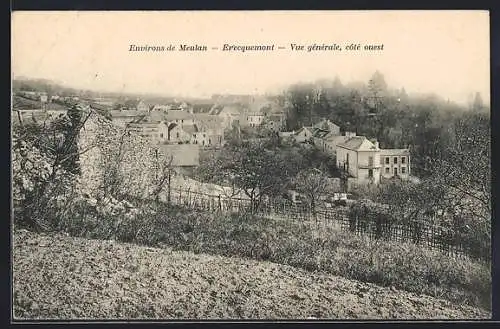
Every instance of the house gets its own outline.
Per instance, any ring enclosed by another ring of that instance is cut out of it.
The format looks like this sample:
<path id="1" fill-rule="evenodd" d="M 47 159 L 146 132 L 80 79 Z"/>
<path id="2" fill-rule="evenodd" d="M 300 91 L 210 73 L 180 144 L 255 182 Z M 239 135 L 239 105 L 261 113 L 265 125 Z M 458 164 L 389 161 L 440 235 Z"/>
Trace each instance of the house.
<path id="1" fill-rule="evenodd" d="M 152 106 L 150 110 L 151 112 L 154 111 L 162 111 L 166 112 L 172 107 L 168 105 L 158 104 L 156 104 Z"/>
<path id="2" fill-rule="evenodd" d="M 165 122 L 138 121 L 140 122 L 136 122 L 128 123 L 126 127 L 130 131 L 132 131 L 145 138 L 152 142 L 154 144 L 158 144 L 165 143 L 168 138 L 168 127 Z"/>
<path id="3" fill-rule="evenodd" d="M 224 131 L 223 122 L 221 118 L 217 116 L 208 114 L 203 114 L 199 113 L 194 115 L 195 122 L 199 129 L 201 133 L 206 134 L 206 144 L 201 145 L 217 146 L 221 146 L 224 141 Z"/>
<path id="4" fill-rule="evenodd" d="M 127 110 L 112 110 L 108 112 L 114 125 L 125 128 L 127 124 L 134 122 L 136 122 L 144 118 L 148 113 L 147 111 Z"/>
<path id="5" fill-rule="evenodd" d="M 264 113 L 258 112 L 249 112 L 244 116 L 246 116 L 246 120 L 242 121 L 248 126 L 253 127 L 258 127 L 263 123 L 266 116 Z"/>
<path id="6" fill-rule="evenodd" d="M 264 126 L 268 129 L 275 132 L 279 132 L 280 131 L 284 128 L 285 124 L 285 119 L 286 117 L 284 112 L 275 112 L 277 113 L 272 113 L 268 114 L 264 120 Z"/>
<path id="7" fill-rule="evenodd" d="M 336 155 L 337 145 L 343 143 L 352 137 L 356 136 L 356 133 L 352 132 L 345 132 L 345 135 L 337 135 L 330 132 L 318 139 L 314 139 L 315 146 L 325 153 L 332 155 Z"/>
<path id="8" fill-rule="evenodd" d="M 206 132 L 196 131 L 198 132 L 194 132 L 191 140 L 191 144 L 197 144 L 195 145 L 205 146 L 209 144 L 209 138 Z"/>
<path id="9" fill-rule="evenodd" d="M 169 123 L 175 123 L 181 126 L 188 125 L 192 125 L 196 124 L 194 119 L 193 114 L 190 113 L 185 111 L 178 110 L 174 110 L 170 109 L 164 115 L 165 121 Z"/>
<path id="10" fill-rule="evenodd" d="M 231 128 L 234 122 L 241 124 L 239 125 L 244 124 L 244 116 L 245 108 L 240 104 L 230 104 L 226 105 L 214 105 L 211 110 L 209 114 L 215 115 L 219 116 L 222 120 L 224 129 Z"/>
<path id="11" fill-rule="evenodd" d="M 167 138 L 166 143 L 173 144 L 182 144 L 191 143 L 192 138 L 193 134 L 197 132 L 197 128 L 193 125 L 186 125 L 184 126 L 180 124 L 173 122 L 175 123 L 169 123 L 168 126 Z"/>
<path id="12" fill-rule="evenodd" d="M 342 169 L 355 179 L 358 184 L 367 184 L 371 183 L 377 185 L 379 184 L 381 175 L 380 172 L 381 167 L 380 162 L 380 151 L 378 142 L 369 140 L 363 136 L 355 136 L 349 138 L 344 142 L 337 145 L 336 154 L 338 168 Z"/>
<path id="13" fill-rule="evenodd" d="M 313 128 L 313 138 L 312 136 L 313 143 L 318 149 L 324 152 L 326 151 L 326 137 L 330 135 L 330 133 L 328 130 L 317 128 Z"/>
<path id="14" fill-rule="evenodd" d="M 294 133 L 293 137 L 297 142 L 301 143 L 309 141 L 311 141 L 313 137 L 314 132 L 313 127 L 303 127 L 298 130 L 298 131 Z"/>
<path id="15" fill-rule="evenodd" d="M 330 132 L 333 135 L 340 135 L 340 127 L 334 123 L 333 124 L 330 120 L 322 119 L 322 120 L 314 125 L 312 126 L 315 128 L 316 128 Z"/>
<path id="16" fill-rule="evenodd" d="M 403 179 L 408 179 L 410 175 L 410 153 L 408 149 L 381 149 L 380 154 L 381 174 L 383 178 L 390 178 L 397 177 Z"/>

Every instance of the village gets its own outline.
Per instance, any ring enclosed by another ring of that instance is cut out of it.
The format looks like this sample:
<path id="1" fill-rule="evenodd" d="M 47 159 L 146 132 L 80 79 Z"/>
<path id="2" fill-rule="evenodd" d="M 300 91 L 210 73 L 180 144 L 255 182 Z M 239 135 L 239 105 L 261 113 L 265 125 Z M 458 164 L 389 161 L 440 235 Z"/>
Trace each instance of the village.
<path id="1" fill-rule="evenodd" d="M 363 136 L 350 131 L 342 131 L 340 124 L 323 119 L 310 126 L 305 126 L 295 131 L 285 131 L 286 113 L 287 103 L 279 102 L 273 96 L 227 95 L 215 95 L 210 99 L 195 103 L 177 100 L 163 104 L 148 103 L 141 99 L 129 99 L 120 103 L 112 99 L 100 98 L 82 98 L 78 96 L 49 96 L 44 92 L 35 92 L 21 90 L 14 94 L 13 111 L 13 119 L 18 122 L 34 120 L 42 123 L 45 118 L 56 117 L 67 111 L 68 107 L 79 104 L 96 111 L 109 119 L 115 126 L 125 129 L 146 139 L 152 145 L 165 153 L 173 156 L 173 166 L 183 173 L 189 172 L 200 165 L 200 153 L 220 149 L 227 144 L 228 131 L 235 129 L 265 130 L 278 135 L 284 141 L 310 144 L 325 154 L 335 159 L 334 165 L 346 175 L 347 187 L 341 197 L 345 198 L 349 186 L 370 185 L 378 185 L 389 179 L 416 180 L 411 174 L 411 159 L 409 149 L 389 149 L 381 148 L 377 139 Z M 293 201 L 297 200 L 294 193 Z"/>

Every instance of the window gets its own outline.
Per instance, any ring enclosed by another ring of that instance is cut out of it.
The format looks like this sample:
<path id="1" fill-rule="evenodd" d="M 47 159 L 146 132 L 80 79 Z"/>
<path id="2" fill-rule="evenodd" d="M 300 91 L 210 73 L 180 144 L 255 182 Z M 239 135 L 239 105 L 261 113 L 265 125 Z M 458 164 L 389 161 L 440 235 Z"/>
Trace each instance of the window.
<path id="1" fill-rule="evenodd" d="M 406 168 L 404 167 L 401 168 L 401 173 L 404 174 L 406 173 Z"/>
<path id="2" fill-rule="evenodd" d="M 373 178 L 373 171 L 374 170 L 370 169 L 368 171 L 368 176 L 369 178 Z"/>
<path id="3" fill-rule="evenodd" d="M 181 122 L 182 123 L 185 121 L 182 119 Z"/>
<path id="4" fill-rule="evenodd" d="M 179 132 L 177 132 L 176 135 L 177 138 L 179 138 Z"/>
<path id="5" fill-rule="evenodd" d="M 397 176 L 398 174 L 398 168 L 394 168 L 394 176 Z"/>
<path id="6" fill-rule="evenodd" d="M 369 166 L 373 166 L 373 156 L 369 156 L 368 160 L 368 164 Z"/>
<path id="7" fill-rule="evenodd" d="M 349 153 L 347 153 L 346 156 L 346 162 L 348 166 L 349 164 Z"/>
<path id="8" fill-rule="evenodd" d="M 390 169 L 389 168 L 385 168 L 385 173 L 388 174 L 390 173 Z"/>
<path id="9" fill-rule="evenodd" d="M 401 158 L 401 163 L 404 164 L 406 163 L 406 158 L 407 157 L 403 156 Z"/>
<path id="10" fill-rule="evenodd" d="M 397 164 L 398 162 L 398 158 L 396 157 L 394 157 L 394 164 Z"/>
<path id="11" fill-rule="evenodd" d="M 388 164 L 390 163 L 390 158 L 389 157 L 385 157 L 385 163 Z"/>

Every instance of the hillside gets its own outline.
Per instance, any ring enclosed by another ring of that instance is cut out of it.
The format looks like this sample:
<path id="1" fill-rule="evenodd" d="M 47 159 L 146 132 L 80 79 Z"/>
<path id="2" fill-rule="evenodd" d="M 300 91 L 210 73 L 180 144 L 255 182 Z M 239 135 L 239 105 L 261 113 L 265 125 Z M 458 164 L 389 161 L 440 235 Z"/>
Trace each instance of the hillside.
<path id="1" fill-rule="evenodd" d="M 449 319 L 490 318 L 490 313 L 466 306 L 453 305 L 448 301 L 350 280 L 336 276 L 309 272 L 292 267 L 267 262 L 207 255 L 145 247 L 108 241 L 90 240 L 59 235 L 41 235 L 22 230 L 14 233 L 13 242 L 14 309 L 15 319 L 140 318 L 182 318 L 213 319 L 217 318 L 250 319 L 304 319 L 310 317 L 339 319 L 394 318 L 403 319 L 430 318 Z"/>

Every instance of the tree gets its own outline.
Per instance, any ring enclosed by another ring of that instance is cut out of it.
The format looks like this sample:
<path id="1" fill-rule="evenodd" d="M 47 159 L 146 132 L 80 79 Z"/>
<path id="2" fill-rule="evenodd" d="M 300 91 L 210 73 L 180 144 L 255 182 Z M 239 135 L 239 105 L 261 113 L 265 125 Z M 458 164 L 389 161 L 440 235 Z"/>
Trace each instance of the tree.
<path id="1" fill-rule="evenodd" d="M 329 188 L 328 177 L 320 170 L 315 168 L 311 168 L 300 171 L 293 181 L 293 185 L 296 191 L 304 195 L 309 205 L 315 219 L 317 220 L 317 206 L 321 196 L 330 191 Z"/>
<path id="2" fill-rule="evenodd" d="M 472 103 L 472 110 L 476 112 L 482 111 L 484 108 L 484 103 L 482 99 L 481 94 L 478 92 L 475 93 L 474 99 Z"/>
<path id="3" fill-rule="evenodd" d="M 239 145 L 230 145 L 225 148 L 211 161 L 205 165 L 202 174 L 208 181 L 227 186 L 237 186 L 250 200 L 250 209 L 251 213 L 255 213 L 259 208 L 264 198 L 279 194 L 283 189 L 287 181 L 285 175 L 286 171 L 284 162 L 282 162 L 275 146 L 263 140 L 256 141 L 244 141 Z"/>
<path id="4" fill-rule="evenodd" d="M 369 96 L 370 106 L 375 108 L 375 110 L 379 108 L 383 101 L 383 97 L 387 96 L 387 83 L 385 82 L 385 78 L 381 72 L 376 71 L 369 80 L 368 85 Z"/>

